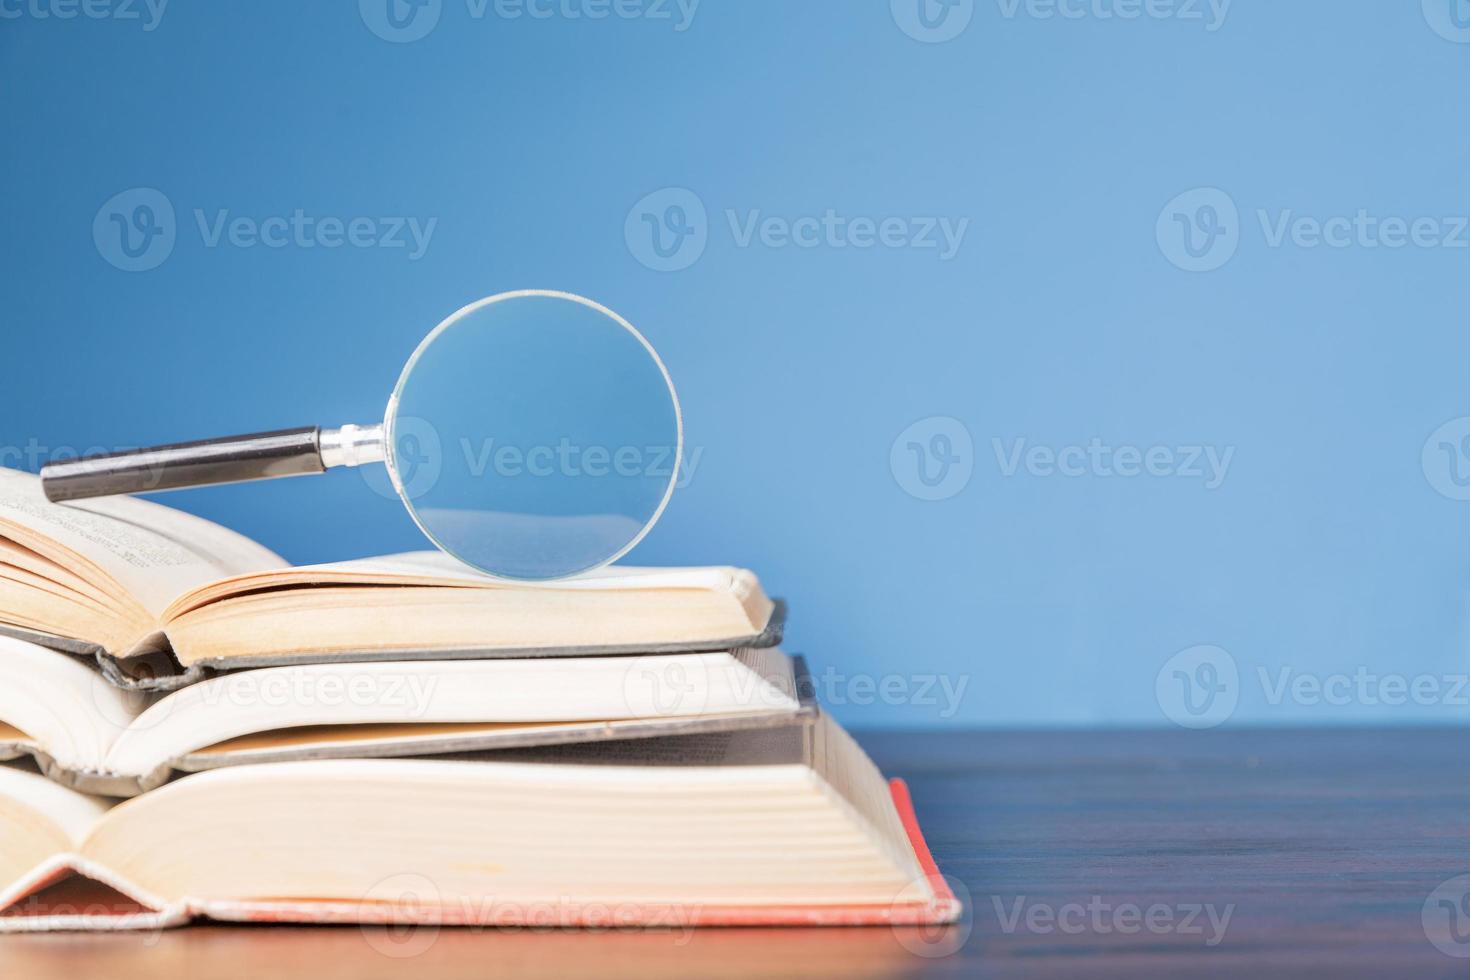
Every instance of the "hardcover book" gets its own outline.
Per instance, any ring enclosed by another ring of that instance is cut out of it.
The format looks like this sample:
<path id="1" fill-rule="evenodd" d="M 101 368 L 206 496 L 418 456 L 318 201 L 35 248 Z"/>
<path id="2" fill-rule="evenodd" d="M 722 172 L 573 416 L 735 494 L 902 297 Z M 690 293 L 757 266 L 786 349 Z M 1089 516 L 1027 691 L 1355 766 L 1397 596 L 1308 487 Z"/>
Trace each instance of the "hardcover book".
<path id="1" fill-rule="evenodd" d="M 621 926 L 932 924 L 954 921 L 961 908 L 928 854 L 903 783 L 885 781 L 854 740 L 816 708 L 804 660 L 779 650 L 785 610 L 748 570 L 728 567 L 665 569 L 613 567 L 552 583 L 512 583 L 479 574 L 436 552 L 296 568 L 242 535 L 167 507 L 125 496 L 62 506 L 44 500 L 36 476 L 0 469 L 0 931 L 156 929 L 196 920 L 451 925 Z"/>
<path id="2" fill-rule="evenodd" d="M 514 926 L 833 924 L 912 924 L 952 922 L 961 910 L 925 848 L 902 783 L 887 784 L 853 739 L 825 717 L 811 724 L 754 731 L 511 750 L 476 758 L 338 760 L 251 765 L 191 775 L 121 804 L 76 792 L 32 773 L 0 766 L 0 931 L 153 929 L 203 918 L 226 921 L 325 922 Z"/>
<path id="3" fill-rule="evenodd" d="M 16 639 L 0 636 L 0 761 L 28 757 L 50 779 L 89 793 L 129 797 L 160 786 L 178 774 L 244 764 L 330 758 L 419 756 L 504 748 L 791 725 L 809 720 L 817 714 L 804 662 L 772 647 L 721 652 L 632 656 L 309 664 L 231 672 L 161 696 L 119 689 L 106 682 L 90 662 Z"/>
<path id="4" fill-rule="evenodd" d="M 477 659 L 511 657 L 709 651 L 776 645 L 785 609 L 766 595 L 754 573 L 736 568 L 639 568 L 615 566 L 549 583 L 516 583 L 485 576 L 438 552 L 414 553 L 297 568 L 246 537 L 195 516 L 133 497 L 106 498 L 63 505 L 48 502 L 35 475 L 0 469 L 0 630 L 65 651 L 93 655 L 116 684 L 161 690 L 183 686 L 219 670 L 336 660 Z"/>

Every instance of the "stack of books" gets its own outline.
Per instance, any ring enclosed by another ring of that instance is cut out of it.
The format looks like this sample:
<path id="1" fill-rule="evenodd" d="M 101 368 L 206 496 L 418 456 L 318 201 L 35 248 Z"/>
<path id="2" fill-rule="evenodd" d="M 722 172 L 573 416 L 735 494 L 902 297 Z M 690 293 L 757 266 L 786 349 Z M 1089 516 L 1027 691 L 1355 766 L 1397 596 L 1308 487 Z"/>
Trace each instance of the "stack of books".
<path id="1" fill-rule="evenodd" d="M 0 930 L 161 928 L 194 920 L 531 925 L 910 924 L 949 922 L 961 911 L 927 852 L 902 783 L 886 781 L 856 743 L 815 705 L 803 661 L 778 649 L 785 612 L 749 571 L 732 568 L 610 568 L 564 581 L 528 585 L 486 578 L 435 552 L 296 568 L 240 534 L 156 503 L 124 497 L 63 506 L 47 502 L 34 475 L 0 469 Z"/>

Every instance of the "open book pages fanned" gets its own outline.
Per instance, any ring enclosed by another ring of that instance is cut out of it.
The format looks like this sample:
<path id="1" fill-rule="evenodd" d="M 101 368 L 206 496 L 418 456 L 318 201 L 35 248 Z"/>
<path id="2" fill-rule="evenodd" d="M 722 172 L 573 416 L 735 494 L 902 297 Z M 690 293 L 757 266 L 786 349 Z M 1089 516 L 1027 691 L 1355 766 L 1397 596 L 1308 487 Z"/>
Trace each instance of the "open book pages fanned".
<path id="1" fill-rule="evenodd" d="M 252 765 L 191 775 L 121 805 L 75 792 L 31 773 L 0 767 L 0 930 L 156 928 L 205 917 L 215 920 L 514 925 L 595 925 L 613 916 L 624 925 L 934 923 L 954 920 L 960 908 L 928 855 L 901 784 L 888 785 L 853 740 L 825 718 L 813 724 L 766 730 L 512 750 L 473 760 L 340 760 Z"/>
<path id="2" fill-rule="evenodd" d="M 120 496 L 58 506 L 46 500 L 35 475 L 0 468 L 0 631 L 103 659 L 114 682 L 144 689 L 167 689 L 200 679 L 211 670 L 332 661 L 435 659 L 715 651 L 779 643 L 784 608 L 766 595 L 753 572 L 730 567 L 664 568 L 610 567 L 551 583 L 513 583 L 483 575 L 438 552 L 421 552 L 297 568 L 242 535 L 191 515 L 148 501 Z"/>
<path id="3" fill-rule="evenodd" d="M 789 725 L 815 715 L 803 662 L 773 647 L 722 652 L 630 656 L 313 664 L 227 673 L 162 696 L 116 689 L 82 660 L 17 639 L 0 636 L 0 760 L 29 757 L 51 779 L 86 792 L 129 797 L 161 785 L 179 773 L 254 763 L 329 758 L 422 756 L 502 748 Z"/>

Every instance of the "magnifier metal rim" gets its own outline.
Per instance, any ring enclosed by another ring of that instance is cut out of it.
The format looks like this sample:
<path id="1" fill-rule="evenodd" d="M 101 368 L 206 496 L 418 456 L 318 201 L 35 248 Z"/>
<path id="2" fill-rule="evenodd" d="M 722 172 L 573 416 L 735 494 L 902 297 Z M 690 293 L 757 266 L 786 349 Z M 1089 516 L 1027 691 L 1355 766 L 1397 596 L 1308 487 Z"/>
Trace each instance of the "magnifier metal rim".
<path id="1" fill-rule="evenodd" d="M 681 468 L 684 436 L 681 406 L 670 374 L 657 352 L 637 328 L 616 312 L 588 298 L 562 291 L 529 289 L 501 293 L 470 303 L 446 317 L 421 341 L 405 364 L 388 402 L 384 418 L 386 468 L 395 489 L 416 525 L 437 547 L 468 565 L 486 571 L 481 567 L 464 559 L 458 551 L 448 546 L 424 524 L 401 483 L 394 456 L 396 443 L 395 428 L 400 397 L 405 385 L 420 357 L 443 332 L 462 317 L 482 308 L 501 301 L 532 297 L 544 297 L 571 301 L 603 314 L 629 332 L 644 348 L 658 368 L 666 384 L 674 410 L 676 426 L 676 446 L 673 465 L 667 486 L 657 508 L 636 536 L 615 554 L 604 560 L 557 578 L 568 577 L 601 568 L 618 560 L 638 545 L 660 519 L 672 496 Z M 545 581 L 554 579 L 522 579 L 491 572 L 484 573 L 512 581 Z"/>

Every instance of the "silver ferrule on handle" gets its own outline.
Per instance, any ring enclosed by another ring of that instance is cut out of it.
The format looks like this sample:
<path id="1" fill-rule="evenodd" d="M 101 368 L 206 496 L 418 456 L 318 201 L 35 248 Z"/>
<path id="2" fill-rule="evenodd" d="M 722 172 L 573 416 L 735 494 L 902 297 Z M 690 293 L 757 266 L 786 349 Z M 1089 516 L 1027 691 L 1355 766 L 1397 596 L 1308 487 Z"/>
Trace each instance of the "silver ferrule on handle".
<path id="1" fill-rule="evenodd" d="M 319 440 L 321 461 L 325 467 L 332 468 L 341 466 L 354 467 L 386 460 L 385 429 L 383 423 L 363 426 L 348 424 L 336 429 L 321 429 Z"/>

